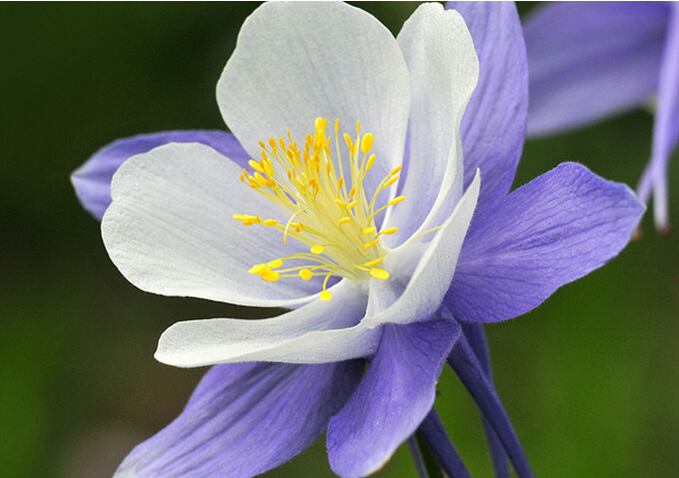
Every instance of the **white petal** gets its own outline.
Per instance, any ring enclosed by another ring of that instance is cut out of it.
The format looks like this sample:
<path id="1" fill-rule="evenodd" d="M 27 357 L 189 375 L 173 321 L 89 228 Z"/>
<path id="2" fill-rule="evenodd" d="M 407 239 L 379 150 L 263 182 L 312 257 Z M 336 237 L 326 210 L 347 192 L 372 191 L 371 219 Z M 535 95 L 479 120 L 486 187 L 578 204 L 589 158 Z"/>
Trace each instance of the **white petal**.
<path id="1" fill-rule="evenodd" d="M 395 271 L 395 280 L 384 281 L 372 280 L 370 286 L 370 302 L 368 314 L 362 323 L 371 327 L 376 327 L 384 323 L 406 323 L 428 319 L 439 307 L 452 281 L 460 251 L 474 212 L 480 189 L 480 175 L 478 170 L 476 176 L 456 206 L 452 214 L 428 245 L 424 254 L 420 255 L 422 246 L 415 241 L 405 244 L 388 255 L 385 261 L 388 269 Z M 398 280 L 399 268 L 408 269 L 418 257 L 419 261 L 407 285 Z M 372 304 L 377 304 L 373 311 Z"/>
<path id="2" fill-rule="evenodd" d="M 221 319 L 195 320 L 176 323 L 162 334 L 155 356 L 160 362 L 181 367 L 192 367 L 215 364 L 248 361 L 263 361 L 297 363 L 319 363 L 332 362 L 370 355 L 374 352 L 381 332 L 376 329 L 371 329 L 359 323 L 365 312 L 367 298 L 364 291 L 360 291 L 344 281 L 333 288 L 333 299 L 327 302 L 317 300 L 300 308 L 275 318 L 259 320 Z"/>
<path id="3" fill-rule="evenodd" d="M 252 265 L 302 250 L 302 246 L 290 240 L 284 247 L 280 232 L 261 226 L 245 226 L 231 217 L 235 212 L 277 218 L 280 214 L 274 205 L 239 181 L 240 168 L 234 163 L 210 147 L 196 143 L 174 144 L 165 145 L 127 160 L 115 175 L 112 184 L 112 203 L 102 220 L 102 236 L 109 255 L 124 276 L 137 287 L 146 291 L 164 295 L 195 297 L 230 303 L 258 306 L 289 306 L 310 300 L 307 296 L 319 290 L 318 285 L 298 280 L 282 280 L 276 283 L 266 282 L 247 272 Z"/>
<path id="4" fill-rule="evenodd" d="M 236 48 L 225 68 L 217 86 L 217 100 L 225 122 L 250 154 L 259 156 L 258 140 L 285 136 L 288 128 L 299 143 L 303 143 L 306 134 L 312 132 L 315 117 L 328 117 L 331 125 L 338 117 L 344 130 L 353 133 L 355 120 L 360 120 L 362 132 L 374 132 L 377 158 L 374 169 L 366 178 L 369 190 L 394 166 L 401 163 L 409 108 L 408 74 L 402 54 L 394 37 L 377 19 L 360 9 L 341 3 L 309 2 L 270 2 L 261 6 L 244 22 L 239 35 Z"/>
<path id="5" fill-rule="evenodd" d="M 461 121 L 467 105 L 478 80 L 479 66 L 471 36 L 462 17 L 456 11 L 443 9 L 442 5 L 430 3 L 420 6 L 404 25 L 398 37 L 398 41 L 406 60 L 410 74 L 411 106 L 409 129 L 409 156 L 401 194 L 405 195 L 407 200 L 396 208 L 392 208 L 384 223 L 399 227 L 398 234 L 388 239 L 392 246 L 401 243 L 416 231 L 421 224 L 426 229 L 437 225 L 447 218 L 462 194 L 463 164 L 460 130 Z"/>

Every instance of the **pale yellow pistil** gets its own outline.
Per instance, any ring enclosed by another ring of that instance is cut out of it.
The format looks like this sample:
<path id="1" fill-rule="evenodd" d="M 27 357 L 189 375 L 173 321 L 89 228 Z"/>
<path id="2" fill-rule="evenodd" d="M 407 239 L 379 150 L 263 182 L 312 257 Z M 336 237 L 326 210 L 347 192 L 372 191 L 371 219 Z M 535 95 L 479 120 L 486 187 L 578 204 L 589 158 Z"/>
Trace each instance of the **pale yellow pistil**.
<path id="1" fill-rule="evenodd" d="M 260 225 L 281 231 L 284 244 L 290 237 L 306 245 L 310 251 L 277 258 L 266 263 L 254 265 L 249 271 L 264 280 L 274 282 L 282 278 L 295 277 L 305 281 L 317 276 L 324 277 L 320 299 L 329 301 L 332 296 L 327 287 L 329 279 L 334 276 L 357 280 L 372 278 L 389 280 L 389 272 L 381 267 L 386 251 L 382 246 L 380 236 L 397 233 L 396 227 L 378 230 L 374 220 L 380 212 L 403 201 L 404 196 L 397 196 L 376 209 L 379 195 L 398 182 L 401 167 L 397 167 L 388 173 L 378 185 L 372 197 L 368 198 L 364 188 L 365 177 L 375 164 L 376 156 L 372 151 L 374 140 L 373 133 L 360 134 L 360 122 L 356 123 L 355 138 L 346 133 L 342 136 L 348 155 L 348 171 L 344 171 L 339 138 L 339 119 L 335 123 L 333 152 L 330 136 L 326 136 L 327 118 L 316 118 L 314 135 L 308 133 L 301 151 L 289 132 L 287 139 L 270 137 L 268 144 L 260 141 L 261 159 L 248 161 L 251 171 L 243 170 L 241 180 L 290 214 L 286 223 L 245 214 L 237 214 L 232 216 L 246 226 Z M 290 267 L 283 267 L 287 262 L 293 262 Z"/>

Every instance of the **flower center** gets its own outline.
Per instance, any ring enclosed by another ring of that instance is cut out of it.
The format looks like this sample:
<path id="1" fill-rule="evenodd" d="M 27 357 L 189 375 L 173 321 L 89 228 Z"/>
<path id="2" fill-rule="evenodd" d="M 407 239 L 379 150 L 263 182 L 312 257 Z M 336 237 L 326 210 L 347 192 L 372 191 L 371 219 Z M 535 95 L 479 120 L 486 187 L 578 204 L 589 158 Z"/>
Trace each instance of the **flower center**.
<path id="1" fill-rule="evenodd" d="M 381 243 L 381 236 L 397 233 L 396 227 L 378 230 L 375 221 L 376 216 L 384 210 L 405 200 L 404 196 L 396 196 L 381 206 L 377 206 L 379 196 L 398 181 L 401 167 L 397 167 L 388 173 L 377 186 L 371 197 L 366 196 L 364 180 L 375 164 L 376 155 L 371 152 L 374 141 L 373 133 L 361 134 L 360 123 L 356 122 L 356 135 L 342 134 L 349 162 L 343 164 L 339 135 L 339 120 L 335 120 L 333 149 L 331 137 L 326 135 L 327 118 L 316 118 L 314 134 L 307 134 L 304 145 L 301 151 L 288 130 L 287 141 L 283 138 L 270 138 L 268 144 L 260 140 L 261 160 L 249 160 L 250 171 L 244 169 L 240 180 L 279 206 L 289 217 L 286 224 L 252 215 L 238 214 L 232 216 L 246 226 L 260 225 L 280 231 L 284 245 L 290 237 L 308 246 L 309 252 L 273 258 L 269 262 L 255 265 L 248 271 L 267 281 L 277 281 L 282 278 L 295 278 L 309 280 L 319 275 L 324 278 L 320 299 L 329 301 L 333 295 L 326 288 L 332 276 L 358 280 L 372 278 L 389 280 L 389 273 L 382 265 L 386 252 Z"/>

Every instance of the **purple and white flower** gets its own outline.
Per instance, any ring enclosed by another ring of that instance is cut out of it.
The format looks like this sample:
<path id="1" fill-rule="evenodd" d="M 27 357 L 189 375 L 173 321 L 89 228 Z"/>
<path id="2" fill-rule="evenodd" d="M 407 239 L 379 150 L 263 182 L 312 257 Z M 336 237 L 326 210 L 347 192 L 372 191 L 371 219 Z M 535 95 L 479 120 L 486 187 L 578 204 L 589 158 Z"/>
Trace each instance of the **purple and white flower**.
<path id="1" fill-rule="evenodd" d="M 651 156 L 637 188 L 640 199 L 646 204 L 653 193 L 655 223 L 660 230 L 668 228 L 668 200 L 667 185 L 668 163 L 679 138 L 679 6 L 673 2 L 566 2 L 550 4 L 539 9 L 527 19 L 524 25 L 530 72 L 530 105 L 528 121 L 528 135 L 539 136 L 582 126 L 647 103 L 655 96 L 656 111 Z"/>
<path id="2" fill-rule="evenodd" d="M 342 477 L 366 476 L 381 467 L 432 411 L 437 378 L 452 349 L 464 361 L 467 344 L 457 321 L 479 324 L 509 319 L 535 308 L 560 286 L 577 279 L 614 257 L 626 245 L 644 209 L 625 186 L 607 182 L 578 164 L 566 163 L 509 193 L 523 143 L 527 105 L 527 58 L 514 4 L 460 4 L 447 11 L 437 4 L 420 5 L 395 39 L 375 18 L 359 9 L 340 3 L 265 3 L 244 22 L 234 51 L 217 85 L 218 108 L 233 134 L 214 132 L 159 133 L 120 140 L 97 153 L 74 174 L 74 185 L 84 207 L 102 219 L 102 233 L 109 256 L 129 282 L 148 292 L 254 306 L 291 308 L 290 312 L 267 320 L 203 319 L 178 322 L 161 335 L 156 356 L 161 362 L 183 367 L 212 365 L 177 420 L 132 451 L 118 469 L 118 477 L 252 476 L 283 463 L 307 447 L 326 428 L 330 465 Z M 496 427 L 505 444 L 512 442 L 505 429 Z M 507 447 L 525 477 L 529 472 Z M 494 406 L 482 398 L 482 409 Z"/>

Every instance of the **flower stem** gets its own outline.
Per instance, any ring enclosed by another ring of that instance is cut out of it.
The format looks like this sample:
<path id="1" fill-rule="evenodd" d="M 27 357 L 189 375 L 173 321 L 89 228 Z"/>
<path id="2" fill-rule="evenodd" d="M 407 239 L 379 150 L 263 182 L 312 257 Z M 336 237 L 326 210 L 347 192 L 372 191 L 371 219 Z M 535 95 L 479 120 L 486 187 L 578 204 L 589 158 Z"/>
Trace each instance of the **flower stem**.
<path id="1" fill-rule="evenodd" d="M 519 478 L 532 478 L 533 474 L 528 464 L 525 454 L 504 408 L 492 385 L 487 379 L 483 369 L 466 338 L 462 335 L 458 340 L 448 358 L 448 362 L 476 402 L 479 408 L 493 428 L 503 445 L 506 452 L 516 471 Z"/>
<path id="2" fill-rule="evenodd" d="M 466 337 L 482 368 L 486 378 L 491 385 L 493 384 L 489 350 L 483 327 L 481 324 L 461 323 L 463 332 Z M 496 478 L 509 478 L 509 471 L 505 453 L 502 444 L 487 419 L 481 414 L 482 423 L 488 443 Z"/>
<path id="3" fill-rule="evenodd" d="M 435 409 L 432 409 L 419 427 L 418 431 L 424 439 L 428 447 L 440 464 L 443 469 L 450 478 L 472 478 L 451 441 Z"/>
<path id="4" fill-rule="evenodd" d="M 412 435 L 407 441 L 409 449 L 413 458 L 414 463 L 419 477 L 422 478 L 430 478 L 430 475 L 428 471 L 428 466 L 417 442 L 415 435 Z"/>

